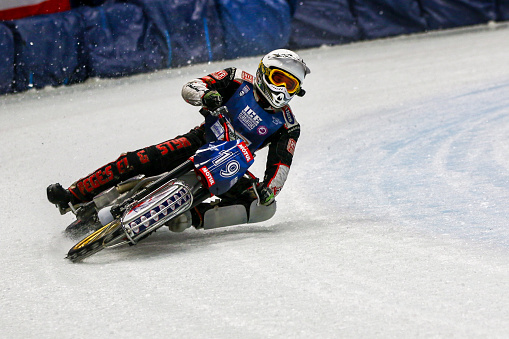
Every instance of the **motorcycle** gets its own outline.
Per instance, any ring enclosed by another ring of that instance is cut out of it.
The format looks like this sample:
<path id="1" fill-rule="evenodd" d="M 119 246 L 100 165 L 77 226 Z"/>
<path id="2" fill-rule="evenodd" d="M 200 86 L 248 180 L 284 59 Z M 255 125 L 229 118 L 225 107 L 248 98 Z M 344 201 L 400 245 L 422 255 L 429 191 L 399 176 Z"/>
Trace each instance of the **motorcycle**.
<path id="1" fill-rule="evenodd" d="M 241 177 L 249 174 L 248 170 L 255 160 L 253 155 L 243 140 L 230 137 L 233 133 L 224 133 L 230 135 L 225 141 L 213 141 L 203 146 L 189 159 L 173 170 L 154 177 L 137 176 L 121 183 L 101 193 L 90 202 L 71 208 L 78 219 L 66 228 L 66 233 L 76 235 L 83 231 L 92 232 L 72 247 L 66 257 L 73 262 L 78 262 L 106 248 L 110 249 L 126 245 L 134 245 L 154 232 L 159 228 L 213 196 L 217 196 L 227 192 Z M 226 131 L 231 129 L 224 116 L 227 112 L 226 107 L 222 107 L 214 112 Z M 262 213 L 275 214 L 275 203 L 274 206 Z M 251 215 L 257 207 L 255 200 L 251 206 Z M 241 218 L 237 221 L 249 222 Z M 249 220 L 250 223 L 262 220 Z"/>

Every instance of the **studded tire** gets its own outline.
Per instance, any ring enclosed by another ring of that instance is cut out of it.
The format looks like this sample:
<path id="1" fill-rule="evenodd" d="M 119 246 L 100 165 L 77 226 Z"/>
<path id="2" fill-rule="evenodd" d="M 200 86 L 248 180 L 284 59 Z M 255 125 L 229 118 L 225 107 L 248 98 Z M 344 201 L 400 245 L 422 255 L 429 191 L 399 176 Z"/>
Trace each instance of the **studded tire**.
<path id="1" fill-rule="evenodd" d="M 71 248 L 68 253 L 66 258 L 74 262 L 78 262 L 102 250 L 110 243 L 115 240 L 116 241 L 119 237 L 123 237 L 125 234 L 119 221 L 114 221 L 94 232 L 83 239 Z"/>

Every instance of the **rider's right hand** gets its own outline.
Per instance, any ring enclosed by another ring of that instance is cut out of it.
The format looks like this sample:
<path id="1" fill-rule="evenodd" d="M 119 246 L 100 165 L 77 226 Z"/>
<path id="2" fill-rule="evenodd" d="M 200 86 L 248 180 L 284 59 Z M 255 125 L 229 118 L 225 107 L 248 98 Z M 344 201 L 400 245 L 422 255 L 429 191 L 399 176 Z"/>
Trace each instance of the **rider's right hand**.
<path id="1" fill-rule="evenodd" d="M 206 92 L 205 93 L 201 99 L 202 103 L 204 107 L 211 111 L 213 111 L 220 107 L 221 107 L 223 101 L 222 96 L 216 91 L 210 90 Z"/>

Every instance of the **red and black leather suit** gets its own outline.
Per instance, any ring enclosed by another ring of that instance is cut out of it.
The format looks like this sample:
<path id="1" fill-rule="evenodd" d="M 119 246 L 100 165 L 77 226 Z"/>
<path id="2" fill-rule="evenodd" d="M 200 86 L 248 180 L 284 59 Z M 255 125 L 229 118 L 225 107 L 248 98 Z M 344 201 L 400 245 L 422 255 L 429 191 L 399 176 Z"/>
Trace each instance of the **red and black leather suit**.
<path id="1" fill-rule="evenodd" d="M 195 153 L 198 148 L 205 144 L 205 128 L 203 124 L 186 133 L 161 143 L 123 154 L 116 160 L 105 165 L 71 185 L 69 189 L 73 196 L 72 203 L 90 201 L 96 195 L 120 182 L 140 174 L 148 176 L 156 175 L 170 170 L 178 166 Z M 292 161 L 295 148 L 300 132 L 300 127 L 288 106 L 285 106 L 285 122 L 279 130 L 268 138 L 260 148 L 269 146 L 264 179 L 262 184 L 269 188 L 277 195 L 285 183 Z M 182 95 L 185 101 L 196 106 L 202 106 L 201 98 L 208 90 L 214 90 L 220 93 L 223 98 L 223 103 L 227 101 L 244 81 L 253 82 L 253 76 L 237 68 L 229 68 L 194 80 L 185 84 L 182 90 Z M 273 108 L 255 91 L 253 92 L 259 104 L 268 112 L 274 112 Z"/>

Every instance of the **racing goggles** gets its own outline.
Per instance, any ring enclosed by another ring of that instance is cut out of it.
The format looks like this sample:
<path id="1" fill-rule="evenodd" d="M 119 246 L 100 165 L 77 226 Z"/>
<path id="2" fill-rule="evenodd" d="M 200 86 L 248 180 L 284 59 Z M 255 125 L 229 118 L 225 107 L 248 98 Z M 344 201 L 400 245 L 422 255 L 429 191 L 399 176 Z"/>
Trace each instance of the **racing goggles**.
<path id="1" fill-rule="evenodd" d="M 289 94 L 293 94 L 300 91 L 300 85 L 299 80 L 289 73 L 283 70 L 275 68 L 271 69 L 265 68 L 264 72 L 267 76 L 270 83 L 276 86 L 284 86 Z"/>

